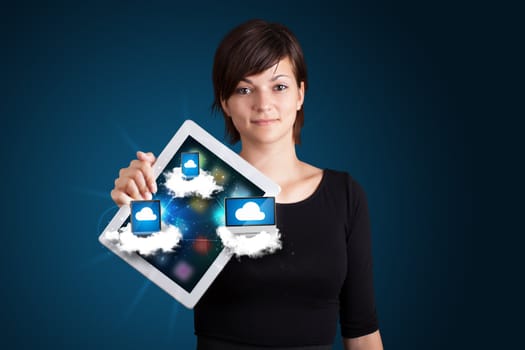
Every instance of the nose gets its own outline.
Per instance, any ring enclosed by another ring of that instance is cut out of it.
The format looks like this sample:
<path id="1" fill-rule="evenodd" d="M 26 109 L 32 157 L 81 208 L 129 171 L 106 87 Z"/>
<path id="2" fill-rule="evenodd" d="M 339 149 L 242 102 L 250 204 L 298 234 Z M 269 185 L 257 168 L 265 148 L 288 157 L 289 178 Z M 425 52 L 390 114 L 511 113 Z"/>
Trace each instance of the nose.
<path id="1" fill-rule="evenodd" d="M 270 110 L 273 102 L 272 101 L 272 96 L 270 91 L 266 91 L 265 89 L 258 89 L 255 94 L 253 102 L 253 108 L 258 112 L 265 112 Z"/>

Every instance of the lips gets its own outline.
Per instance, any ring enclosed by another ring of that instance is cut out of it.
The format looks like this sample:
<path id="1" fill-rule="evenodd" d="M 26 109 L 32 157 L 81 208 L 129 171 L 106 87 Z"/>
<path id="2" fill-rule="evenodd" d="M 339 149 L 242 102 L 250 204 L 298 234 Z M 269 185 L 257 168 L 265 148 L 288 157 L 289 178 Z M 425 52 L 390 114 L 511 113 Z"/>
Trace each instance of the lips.
<path id="1" fill-rule="evenodd" d="M 267 125 L 269 125 L 273 123 L 278 121 L 278 119 L 259 119 L 251 121 L 251 123 L 262 126 Z"/>

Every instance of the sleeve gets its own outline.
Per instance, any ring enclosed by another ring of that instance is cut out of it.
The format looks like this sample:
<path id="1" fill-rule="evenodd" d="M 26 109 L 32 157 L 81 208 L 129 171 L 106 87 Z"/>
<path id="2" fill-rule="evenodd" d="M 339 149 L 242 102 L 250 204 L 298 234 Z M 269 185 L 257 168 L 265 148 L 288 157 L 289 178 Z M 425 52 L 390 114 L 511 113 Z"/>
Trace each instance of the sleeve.
<path id="1" fill-rule="evenodd" d="M 361 186 L 348 175 L 347 193 L 348 213 L 348 219 L 346 227 L 347 261 L 347 274 L 340 295 L 340 315 L 341 335 L 346 338 L 353 338 L 372 333 L 378 329 L 378 324 L 374 299 L 370 223 L 366 194 Z"/>

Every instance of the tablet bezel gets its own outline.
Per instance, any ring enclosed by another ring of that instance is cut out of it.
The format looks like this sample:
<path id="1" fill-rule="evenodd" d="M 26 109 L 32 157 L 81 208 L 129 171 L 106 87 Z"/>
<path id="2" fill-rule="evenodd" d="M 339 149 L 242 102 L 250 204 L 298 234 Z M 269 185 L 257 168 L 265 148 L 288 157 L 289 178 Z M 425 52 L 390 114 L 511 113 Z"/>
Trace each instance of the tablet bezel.
<path id="1" fill-rule="evenodd" d="M 115 215 L 99 237 L 99 241 L 106 247 L 133 267 L 146 277 L 189 309 L 193 308 L 233 255 L 226 249 L 222 250 L 195 286 L 192 291 L 188 292 L 139 255 L 135 253 L 126 253 L 119 250 L 117 246 L 105 237 L 106 232 L 116 232 L 130 215 L 130 205 L 123 205 Z M 234 152 L 216 139 L 197 124 L 191 120 L 186 120 L 159 155 L 153 167 L 154 178 L 157 179 L 184 142 L 190 136 L 196 140 L 239 173 L 265 192 L 264 196 L 276 196 L 280 191 L 279 186 Z"/>

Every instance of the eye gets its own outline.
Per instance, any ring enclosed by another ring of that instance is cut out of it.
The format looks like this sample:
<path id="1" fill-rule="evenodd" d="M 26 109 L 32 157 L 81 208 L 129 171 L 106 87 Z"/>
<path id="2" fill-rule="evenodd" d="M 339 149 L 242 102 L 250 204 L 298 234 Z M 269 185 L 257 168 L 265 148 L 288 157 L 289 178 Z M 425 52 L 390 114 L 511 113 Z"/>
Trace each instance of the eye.
<path id="1" fill-rule="evenodd" d="M 241 87 L 236 89 L 236 93 L 242 95 L 246 95 L 251 93 L 251 89 L 246 87 Z"/>
<path id="2" fill-rule="evenodd" d="M 279 84 L 275 86 L 274 89 L 274 90 L 279 91 L 283 91 L 287 89 L 288 87 L 288 86 L 283 84 Z"/>

